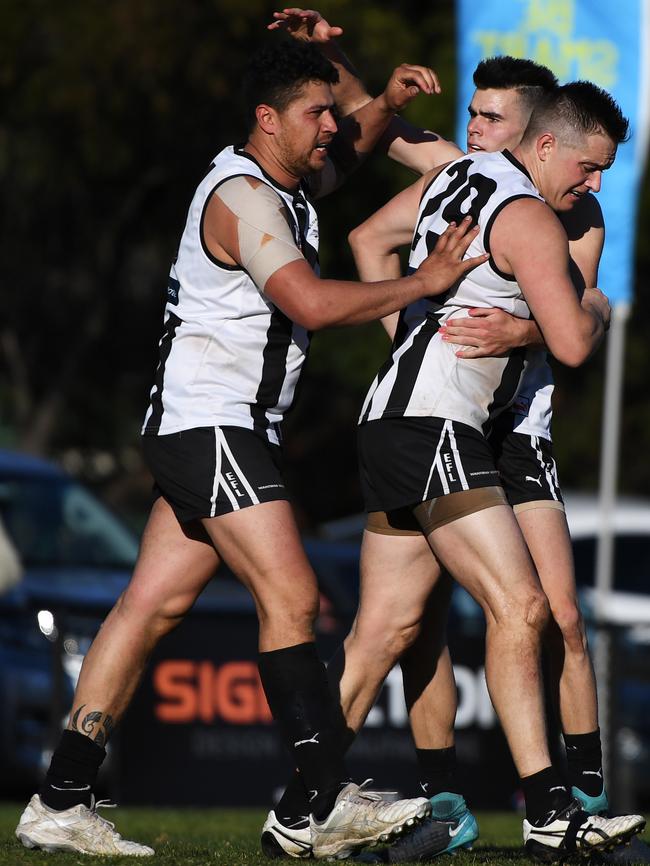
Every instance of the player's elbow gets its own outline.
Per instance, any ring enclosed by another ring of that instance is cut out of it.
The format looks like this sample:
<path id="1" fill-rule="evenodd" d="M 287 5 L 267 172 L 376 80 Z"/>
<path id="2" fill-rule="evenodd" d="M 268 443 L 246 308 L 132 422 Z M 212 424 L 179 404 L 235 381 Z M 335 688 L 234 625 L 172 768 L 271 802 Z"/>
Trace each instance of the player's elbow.
<path id="1" fill-rule="evenodd" d="M 351 230 L 348 235 L 348 242 L 355 258 L 355 259 L 366 243 L 367 228 L 364 223 Z"/>
<path id="2" fill-rule="evenodd" d="M 595 348 L 591 342 L 586 340 L 576 340 L 569 343 L 557 346 L 551 350 L 555 359 L 564 365 L 573 368 L 577 368 L 587 361 Z"/>

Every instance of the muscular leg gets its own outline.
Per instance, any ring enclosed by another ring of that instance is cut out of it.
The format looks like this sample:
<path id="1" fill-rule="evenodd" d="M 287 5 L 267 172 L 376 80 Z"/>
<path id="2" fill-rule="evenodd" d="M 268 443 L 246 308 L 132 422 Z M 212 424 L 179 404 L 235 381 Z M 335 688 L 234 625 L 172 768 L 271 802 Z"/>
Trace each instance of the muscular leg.
<path id="1" fill-rule="evenodd" d="M 560 509 L 536 508 L 519 511 L 516 516 L 539 575 L 540 581 L 549 601 L 553 620 L 548 648 L 551 658 L 551 669 L 559 699 L 560 717 L 563 733 L 578 734 L 594 731 L 598 725 L 596 687 L 592 664 L 589 656 L 584 626 L 577 599 L 571 544 L 565 514 Z"/>
<path id="2" fill-rule="evenodd" d="M 219 564 L 219 558 L 201 526 L 197 524 L 182 528 L 167 502 L 160 497 L 155 503 L 143 535 L 137 563 L 129 585 L 107 617 L 85 657 L 74 698 L 68 726 L 53 756 L 50 768 L 41 788 L 42 802 L 55 809 L 67 809 L 79 803 L 90 805 L 93 784 L 104 755 L 104 746 L 114 726 L 123 715 L 141 678 L 147 659 L 160 638 L 180 622 Z"/>
<path id="3" fill-rule="evenodd" d="M 440 575 L 426 540 L 422 535 L 386 535 L 365 531 L 363 538 L 360 563 L 361 580 L 359 608 L 351 630 L 329 667 L 329 675 L 335 689 L 338 681 L 338 693 L 343 714 L 349 727 L 356 732 L 361 728 L 389 672 L 418 636 L 428 598 Z"/>
<path id="4" fill-rule="evenodd" d="M 362 726 L 388 674 L 406 648 L 416 639 L 427 598 L 438 577 L 434 558 L 423 534 L 395 536 L 365 531 L 363 538 L 360 563 L 360 598 L 358 611 L 349 635 L 328 666 L 330 686 L 341 709 L 348 732 L 346 749 Z M 287 817 L 303 815 L 307 807 L 305 790 L 299 775 L 294 773 L 277 807 L 277 814 Z"/>
<path id="5" fill-rule="evenodd" d="M 100 745 L 104 745 L 110 730 L 123 715 L 141 678 L 147 660 L 158 641 L 181 621 L 219 565 L 219 557 L 203 529 L 197 524 L 181 526 L 168 503 L 161 497 L 156 500 L 142 538 L 138 560 L 129 585 L 107 617 L 84 659 L 74 699 L 69 725 L 71 729 L 87 734 Z"/>
<path id="6" fill-rule="evenodd" d="M 454 744 L 454 727 L 457 705 L 457 692 L 450 655 L 446 642 L 446 627 L 452 588 L 450 576 L 443 572 L 430 595 L 418 637 L 400 661 L 403 676 L 405 697 L 413 737 L 417 750 L 435 750 L 451 748 Z M 434 556 L 430 555 L 428 567 L 433 574 L 439 574 L 440 568 Z"/>
<path id="7" fill-rule="evenodd" d="M 466 516 L 433 530 L 428 537 L 431 548 L 455 579 L 467 589 L 484 610 L 487 625 L 486 648 L 486 676 L 491 697 L 505 733 L 517 770 L 522 778 L 535 774 L 551 765 L 546 736 L 540 665 L 540 637 L 548 619 L 548 604 L 540 586 L 522 536 L 511 509 L 504 505 L 497 505 Z"/>
<path id="8" fill-rule="evenodd" d="M 329 814 L 342 787 L 349 779 L 344 767 L 341 741 L 343 724 L 338 709 L 330 694 L 325 670 L 316 654 L 313 626 L 318 611 L 319 597 L 316 578 L 303 549 L 290 505 L 284 501 L 273 501 L 203 521 L 204 526 L 223 558 L 253 595 L 259 619 L 260 675 L 271 710 L 306 788 L 312 793 L 305 815 L 312 811 L 319 820 Z"/>
<path id="9" fill-rule="evenodd" d="M 290 505 L 284 501 L 272 501 L 220 516 L 202 520 L 207 532 L 224 560 L 251 593 L 255 602 L 259 621 L 259 649 L 263 653 L 314 640 L 313 625 L 318 612 L 319 598 L 316 578 L 303 549 Z"/>

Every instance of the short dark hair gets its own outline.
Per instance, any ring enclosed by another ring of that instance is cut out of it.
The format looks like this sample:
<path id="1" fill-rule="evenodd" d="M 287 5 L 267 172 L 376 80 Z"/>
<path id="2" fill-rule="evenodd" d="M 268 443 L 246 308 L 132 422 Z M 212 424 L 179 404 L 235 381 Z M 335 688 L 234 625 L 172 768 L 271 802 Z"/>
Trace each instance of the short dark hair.
<path id="1" fill-rule="evenodd" d="M 516 58 L 508 55 L 487 58 L 481 61 L 476 68 L 473 75 L 473 79 L 475 87 L 482 90 L 489 89 L 516 90 L 530 111 L 547 93 L 554 91 L 558 85 L 558 80 L 550 69 L 529 59 Z"/>
<path id="2" fill-rule="evenodd" d="M 623 114 L 618 104 L 608 92 L 588 81 L 577 81 L 562 86 L 541 105 L 534 110 L 523 138 L 524 143 L 533 140 L 545 131 L 552 131 L 562 141 L 567 144 L 574 144 L 576 135 L 589 135 L 603 133 L 610 137 L 617 144 L 627 140 L 629 132 L 629 121 Z"/>
<path id="3" fill-rule="evenodd" d="M 334 84 L 339 80 L 338 72 L 331 62 L 324 57 L 314 45 L 297 39 L 275 39 L 250 58 L 243 80 L 243 95 L 246 118 L 250 128 L 255 124 L 255 108 L 263 102 L 282 112 L 299 94 L 303 86 L 310 81 L 317 81 Z"/>

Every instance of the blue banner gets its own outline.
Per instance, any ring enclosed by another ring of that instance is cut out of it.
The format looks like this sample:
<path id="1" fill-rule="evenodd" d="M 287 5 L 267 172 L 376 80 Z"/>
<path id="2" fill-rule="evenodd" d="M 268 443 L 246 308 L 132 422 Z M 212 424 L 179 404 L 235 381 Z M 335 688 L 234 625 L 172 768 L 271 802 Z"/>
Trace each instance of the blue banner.
<path id="1" fill-rule="evenodd" d="M 614 166 L 604 174 L 599 199 L 605 216 L 606 240 L 599 273 L 599 286 L 614 303 L 630 301 L 633 294 L 633 257 L 638 195 L 647 147 L 650 90 L 649 86 L 650 0 L 626 0 L 622 5 L 607 0 L 480 0 L 457 0 L 458 64 L 458 94 L 457 141 L 464 149 L 466 137 L 467 111 L 473 92 L 472 74 L 480 59 L 497 55 L 525 57 L 548 66 L 563 83 L 580 79 L 591 81 L 612 94 L 630 121 L 630 142 L 620 145 Z"/>

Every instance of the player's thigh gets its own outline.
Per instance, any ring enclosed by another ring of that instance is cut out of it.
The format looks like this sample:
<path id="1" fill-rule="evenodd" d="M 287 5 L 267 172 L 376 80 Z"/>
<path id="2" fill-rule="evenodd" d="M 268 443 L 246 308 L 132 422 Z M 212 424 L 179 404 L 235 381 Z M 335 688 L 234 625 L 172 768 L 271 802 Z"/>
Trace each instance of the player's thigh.
<path id="1" fill-rule="evenodd" d="M 292 612 L 310 617 L 316 616 L 318 607 L 318 591 L 316 577 L 304 551 L 291 506 L 287 501 L 278 500 L 264 503 L 201 521 L 223 559 L 252 594 L 261 613 L 278 616 Z"/>
<path id="2" fill-rule="evenodd" d="M 565 607 L 567 603 L 576 603 L 575 582 L 571 542 L 550 439 L 506 430 L 495 430 L 490 440 L 494 448 L 503 487 L 509 502 L 512 506 L 530 552 L 542 585 L 552 606 L 556 604 Z"/>
<path id="3" fill-rule="evenodd" d="M 552 607 L 556 604 L 571 602 L 577 605 L 577 598 L 573 554 L 565 511 L 546 507 L 546 503 L 540 502 L 539 507 L 518 511 L 516 517 L 531 555 L 541 583 Z"/>
<path id="4" fill-rule="evenodd" d="M 254 596 L 260 613 L 279 612 L 284 608 L 317 610 L 318 598 L 316 581 L 303 549 L 283 481 L 280 448 L 252 430 L 231 426 L 192 428 L 177 434 L 143 437 L 145 457 L 157 483 L 181 520 L 200 520 L 218 553 Z"/>
<path id="5" fill-rule="evenodd" d="M 364 531 L 361 549 L 360 566 L 360 598 L 355 627 L 359 629 L 378 633 L 412 627 L 418 624 L 424 615 L 429 598 L 440 577 L 439 565 L 425 537 L 414 520 L 415 531 L 409 534 Z"/>
<path id="6" fill-rule="evenodd" d="M 181 524 L 169 503 L 162 497 L 158 497 L 155 501 L 142 537 L 138 558 L 131 581 L 121 600 L 124 609 L 134 609 L 142 616 L 161 614 L 180 616 L 187 612 L 219 566 L 220 560 L 206 532 L 198 521 Z"/>
<path id="7" fill-rule="evenodd" d="M 508 505 L 502 504 L 482 509 L 465 515 L 432 530 L 428 537 L 430 545 L 446 569 L 482 606 L 487 617 L 497 621 L 517 611 L 540 603 L 543 595 L 531 558 L 512 510 Z"/>

